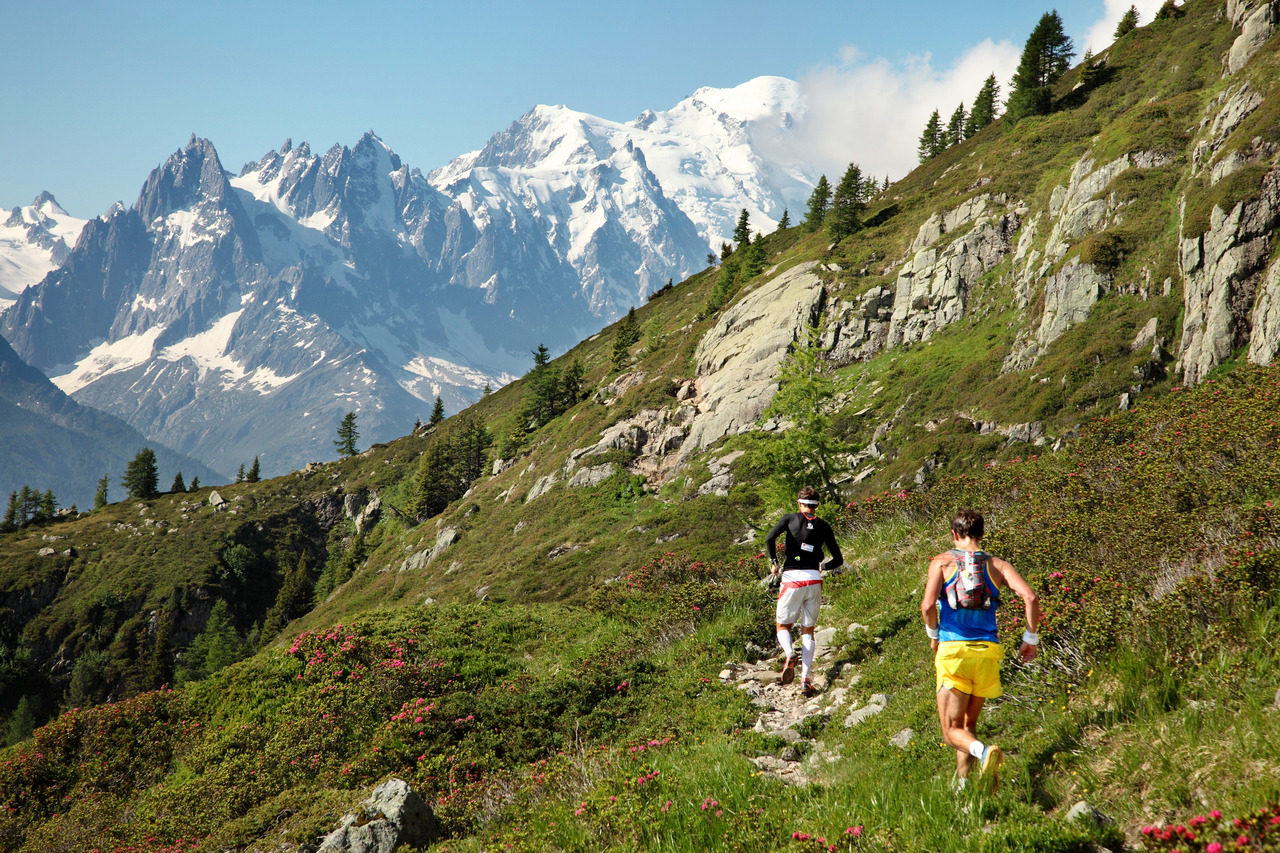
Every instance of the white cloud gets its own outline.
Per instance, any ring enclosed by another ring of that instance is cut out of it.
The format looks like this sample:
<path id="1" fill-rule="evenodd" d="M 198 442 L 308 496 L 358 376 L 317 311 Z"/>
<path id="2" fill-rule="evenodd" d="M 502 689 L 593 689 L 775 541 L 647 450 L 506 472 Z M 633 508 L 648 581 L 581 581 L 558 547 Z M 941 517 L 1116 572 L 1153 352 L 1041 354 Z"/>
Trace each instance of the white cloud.
<path id="1" fill-rule="evenodd" d="M 881 178 L 886 175 L 896 180 L 918 165 L 917 148 L 919 137 L 932 112 L 937 109 L 945 123 L 960 102 L 968 108 L 989 74 L 995 73 L 1003 100 L 1022 49 L 1006 41 L 996 43 L 988 39 L 969 50 L 951 68 L 935 69 L 927 53 L 898 66 L 882 58 L 865 59 L 854 48 L 842 51 L 843 66 L 820 68 L 799 78 L 807 106 L 806 112 L 787 135 L 786 141 L 774 140 L 775 156 L 780 160 L 806 164 L 807 170 L 825 174 L 834 186 L 850 162 L 857 162 L 865 174 Z"/>
<path id="2" fill-rule="evenodd" d="M 1104 16 L 1090 28 L 1082 44 L 1076 44 L 1081 57 L 1088 48 L 1096 54 L 1113 43 L 1115 30 L 1120 20 L 1132 5 L 1137 9 L 1139 17 L 1139 25 L 1149 24 L 1165 0 L 1106 0 Z"/>

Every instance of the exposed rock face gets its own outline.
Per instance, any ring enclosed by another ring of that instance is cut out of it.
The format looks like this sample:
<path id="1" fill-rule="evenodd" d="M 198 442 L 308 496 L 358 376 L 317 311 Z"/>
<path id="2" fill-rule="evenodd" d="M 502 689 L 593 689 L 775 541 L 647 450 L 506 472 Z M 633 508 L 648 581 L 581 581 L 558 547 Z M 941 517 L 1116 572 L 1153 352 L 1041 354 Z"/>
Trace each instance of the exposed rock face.
<path id="1" fill-rule="evenodd" d="M 680 462 L 724 437 L 753 429 L 776 392 L 778 368 L 792 345 L 804 336 L 805 330 L 819 321 L 826 295 L 812 262 L 794 267 L 762 283 L 723 313 L 715 326 L 704 335 L 695 354 L 697 377 L 696 413 L 680 452 Z"/>
<path id="2" fill-rule="evenodd" d="M 1217 207 L 1213 208 L 1208 232 L 1180 240 L 1179 263 L 1184 279 L 1184 321 L 1178 364 L 1188 385 L 1199 382 L 1214 367 L 1228 359 L 1234 349 L 1250 342 L 1251 333 L 1256 327 L 1261 334 L 1257 354 L 1269 362 L 1275 351 L 1273 342 L 1280 332 L 1267 326 L 1267 318 L 1275 316 L 1275 296 L 1269 286 L 1255 308 L 1255 299 L 1271 250 L 1270 232 L 1280 223 L 1280 172 L 1274 169 L 1265 176 L 1260 197 L 1235 204 L 1228 213 Z"/>
<path id="3" fill-rule="evenodd" d="M 1001 261 L 1010 252 L 1012 238 L 1020 224 L 1017 214 L 1010 212 L 987 215 L 989 209 L 1004 198 L 983 196 L 971 199 L 940 217 L 936 215 L 923 225 L 913 246 L 920 244 L 934 234 L 934 224 L 941 225 L 939 236 L 973 222 L 973 228 L 940 250 L 930 247 L 920 249 L 899 272 L 893 299 L 893 306 L 885 341 L 887 347 L 929 339 L 937 329 L 954 322 L 964 316 L 969 290 L 978 278 Z"/>
<path id="4" fill-rule="evenodd" d="M 379 785 L 357 811 L 344 816 L 339 827 L 325 838 L 318 849 L 318 853 L 391 853 L 403 845 L 425 848 L 439 838 L 439 829 L 432 810 L 402 779 L 392 779 Z"/>
<path id="5" fill-rule="evenodd" d="M 1235 25 L 1242 28 L 1241 34 L 1234 40 L 1227 59 L 1228 72 L 1233 74 L 1241 69 L 1274 34 L 1278 18 L 1275 0 L 1228 0 L 1227 7 L 1228 18 Z"/>
<path id="6" fill-rule="evenodd" d="M 1045 308 L 1037 334 L 1038 344 L 1045 346 L 1060 337 L 1070 326 L 1085 320 L 1094 304 L 1107 292 L 1111 283 L 1111 275 L 1096 269 L 1093 265 L 1080 262 L 1079 258 L 1073 258 L 1059 272 L 1045 279 Z"/>

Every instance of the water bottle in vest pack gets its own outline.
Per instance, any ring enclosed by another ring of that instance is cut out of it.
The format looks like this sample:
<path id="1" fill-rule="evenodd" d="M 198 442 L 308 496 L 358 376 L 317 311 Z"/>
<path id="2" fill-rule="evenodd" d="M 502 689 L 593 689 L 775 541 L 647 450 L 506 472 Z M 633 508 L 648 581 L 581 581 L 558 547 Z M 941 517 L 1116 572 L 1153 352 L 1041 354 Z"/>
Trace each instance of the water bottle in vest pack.
<path id="1" fill-rule="evenodd" d="M 991 603 L 990 591 L 986 583 L 983 569 L 988 557 L 983 551 L 973 552 L 953 550 L 949 552 L 955 557 L 958 569 L 954 577 L 946 586 L 947 601 L 953 609 L 964 609 L 985 610 L 990 609 Z"/>

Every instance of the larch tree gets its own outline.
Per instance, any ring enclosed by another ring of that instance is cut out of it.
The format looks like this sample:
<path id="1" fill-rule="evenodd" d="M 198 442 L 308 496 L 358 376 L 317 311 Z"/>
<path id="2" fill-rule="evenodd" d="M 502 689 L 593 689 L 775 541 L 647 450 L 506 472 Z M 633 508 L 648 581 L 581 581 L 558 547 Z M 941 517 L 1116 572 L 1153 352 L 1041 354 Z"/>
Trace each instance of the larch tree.
<path id="1" fill-rule="evenodd" d="M 807 233 L 812 233 L 822 226 L 830 205 L 832 193 L 827 177 L 822 174 L 809 198 L 807 215 L 803 223 L 803 230 Z"/>
<path id="2" fill-rule="evenodd" d="M 356 423 L 356 414 L 350 410 L 344 416 L 337 430 L 337 439 L 333 442 L 342 459 L 354 456 L 357 452 L 356 444 L 359 435 Z"/>
<path id="3" fill-rule="evenodd" d="M 865 202 L 865 186 L 860 166 L 851 162 L 833 194 L 830 211 L 827 216 L 827 226 L 832 241 L 837 242 L 854 233 L 860 225 L 860 215 Z"/>
<path id="4" fill-rule="evenodd" d="M 1139 14 L 1135 5 L 1131 5 L 1128 10 L 1121 18 L 1114 33 L 1114 38 L 1117 40 L 1137 28 L 1139 24 Z"/>
<path id="5" fill-rule="evenodd" d="M 1027 116 L 1046 115 L 1052 110 L 1052 85 L 1068 70 L 1070 57 L 1074 56 L 1074 44 L 1066 34 L 1062 20 L 1056 10 L 1044 14 L 1026 42 L 1013 82 L 1007 112 L 1014 124 Z"/>
<path id="6" fill-rule="evenodd" d="M 924 163 L 938 155 L 945 147 L 943 143 L 943 132 L 939 111 L 935 109 L 922 132 L 918 145 L 918 157 L 920 163 Z"/>
<path id="7" fill-rule="evenodd" d="M 999 90 L 999 85 L 993 72 L 986 80 L 974 100 L 973 105 L 965 121 L 964 135 L 966 139 L 971 138 L 995 120 Z"/>
<path id="8" fill-rule="evenodd" d="M 142 500 L 152 499 L 159 495 L 157 466 L 155 452 L 149 448 L 143 448 L 128 465 L 122 480 L 122 484 L 130 498 Z"/>
<path id="9" fill-rule="evenodd" d="M 967 115 L 962 101 L 951 116 L 944 134 L 944 147 L 951 147 L 960 143 L 966 138 L 965 127 Z"/>

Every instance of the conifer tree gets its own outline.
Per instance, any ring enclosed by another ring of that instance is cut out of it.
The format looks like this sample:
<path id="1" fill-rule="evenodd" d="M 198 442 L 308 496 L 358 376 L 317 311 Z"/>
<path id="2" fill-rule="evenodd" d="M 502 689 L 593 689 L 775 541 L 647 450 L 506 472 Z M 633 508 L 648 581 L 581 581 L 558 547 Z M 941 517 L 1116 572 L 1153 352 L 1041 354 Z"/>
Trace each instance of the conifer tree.
<path id="1" fill-rule="evenodd" d="M 1185 11 L 1178 6 L 1176 0 L 1165 0 L 1161 7 L 1157 12 L 1153 20 L 1157 21 L 1164 20 L 1176 20 L 1184 15 Z"/>
<path id="2" fill-rule="evenodd" d="M 492 393 L 492 389 L 490 383 L 486 382 L 482 390 L 482 397 L 486 397 Z"/>
<path id="3" fill-rule="evenodd" d="M 635 308 L 632 307 L 624 319 L 620 322 L 616 331 L 611 360 L 612 366 L 615 371 L 620 370 L 625 366 L 630 356 L 630 348 L 640 340 L 641 332 L 638 319 L 635 314 Z"/>
<path id="4" fill-rule="evenodd" d="M 198 476 L 193 478 L 189 487 L 188 492 L 196 492 L 199 488 L 199 480 Z"/>
<path id="5" fill-rule="evenodd" d="M 943 132 L 939 111 L 935 109 L 922 132 L 918 145 L 918 157 L 920 163 L 924 163 L 938 155 L 944 148 Z"/>
<path id="6" fill-rule="evenodd" d="M 1055 10 L 1044 14 L 1027 40 L 1014 79 L 1007 111 L 1009 118 L 1015 123 L 1028 116 L 1047 115 L 1052 109 L 1052 86 L 1069 67 L 1069 60 L 1074 54 L 1074 47 L 1070 38 L 1066 35 L 1062 20 Z"/>
<path id="7" fill-rule="evenodd" d="M 777 230 L 780 231 L 790 228 L 789 211 L 785 209 L 779 222 Z"/>
<path id="8" fill-rule="evenodd" d="M 148 500 L 158 496 L 158 477 L 155 452 L 149 448 L 144 448 L 135 456 L 134 460 L 130 462 L 122 479 L 122 484 L 130 498 L 142 500 Z"/>
<path id="9" fill-rule="evenodd" d="M 734 238 L 735 250 L 749 245 L 751 241 L 750 228 L 748 211 L 745 208 L 741 210 L 733 236 Z"/>
<path id="10" fill-rule="evenodd" d="M 283 582 L 275 601 L 264 620 L 263 637 L 271 637 L 278 633 L 291 621 L 305 614 L 312 598 L 311 582 L 308 573 L 305 555 L 300 555 L 295 566 L 286 572 Z"/>
<path id="11" fill-rule="evenodd" d="M 971 138 L 994 121 L 999 95 L 999 85 L 994 74 L 990 74 L 986 80 L 974 100 L 973 105 L 965 122 L 964 135 L 966 139 Z"/>
<path id="12" fill-rule="evenodd" d="M 235 483 L 237 484 L 244 483 L 246 475 L 244 465 L 243 463 L 240 463 L 235 479 Z"/>
<path id="13" fill-rule="evenodd" d="M 963 102 L 961 102 L 951 116 L 944 134 L 944 147 L 951 147 L 960 143 L 966 138 L 964 130 L 967 117 Z"/>
<path id="14" fill-rule="evenodd" d="M 97 488 L 94 498 L 94 510 L 98 510 L 108 505 L 109 501 L 109 477 L 105 474 L 98 482 Z"/>
<path id="15" fill-rule="evenodd" d="M 356 424 L 356 414 L 350 410 L 344 416 L 337 430 L 337 439 L 333 442 L 342 459 L 354 456 L 357 452 L 356 443 L 358 439 L 358 430 Z"/>
<path id="16" fill-rule="evenodd" d="M 580 358 L 575 357 L 565 370 L 560 383 L 560 391 L 562 398 L 560 406 L 560 411 L 565 411 L 578 403 L 582 398 L 582 384 L 585 373 L 585 367 Z"/>
<path id="17" fill-rule="evenodd" d="M 40 498 L 39 507 L 39 513 L 42 521 L 47 522 L 53 520 L 56 516 L 58 504 L 51 489 L 47 489 Z"/>
<path id="18" fill-rule="evenodd" d="M 245 477 L 246 482 L 251 483 L 256 483 L 260 481 L 260 462 L 259 457 L 255 455 L 250 468 Z"/>
<path id="19" fill-rule="evenodd" d="M 742 264 L 741 277 L 744 282 L 749 280 L 762 273 L 767 264 L 767 256 L 762 235 L 757 233 L 753 242 L 748 245 L 746 256 Z"/>
<path id="20" fill-rule="evenodd" d="M 1135 5 L 1131 5 L 1128 10 L 1121 18 L 1114 33 L 1114 38 L 1117 40 L 1137 28 L 1139 21 L 1139 14 Z"/>
<path id="21" fill-rule="evenodd" d="M 859 226 L 859 217 L 865 201 L 865 187 L 860 167 L 855 163 L 850 163 L 833 196 L 830 211 L 827 216 L 827 225 L 832 241 L 837 242 L 855 232 Z"/>
<path id="22" fill-rule="evenodd" d="M 3 518 L 0 522 L 0 532 L 11 532 L 18 529 L 18 491 L 11 492 L 8 500 Z"/>
<path id="23" fill-rule="evenodd" d="M 435 426 L 442 422 L 445 418 L 444 405 L 441 397 L 438 395 L 435 400 L 434 406 L 428 422 L 428 426 Z"/>
<path id="24" fill-rule="evenodd" d="M 831 188 L 824 173 L 816 185 L 809 199 L 807 215 L 803 223 L 803 231 L 810 234 L 816 231 L 823 225 L 831 200 Z"/>
<path id="25" fill-rule="evenodd" d="M 5 746 L 12 746 L 30 737 L 36 727 L 36 716 L 32 700 L 29 696 L 24 694 L 20 699 L 6 729 Z"/>
<path id="26" fill-rule="evenodd" d="M 413 498 L 407 510 L 410 515 L 418 519 L 425 520 L 443 512 L 453 498 L 452 469 L 447 437 L 436 434 L 421 457 L 415 474 Z"/>
<path id="27" fill-rule="evenodd" d="M 186 486 L 181 470 L 176 474 L 169 491 L 174 494 L 186 492 Z"/>

